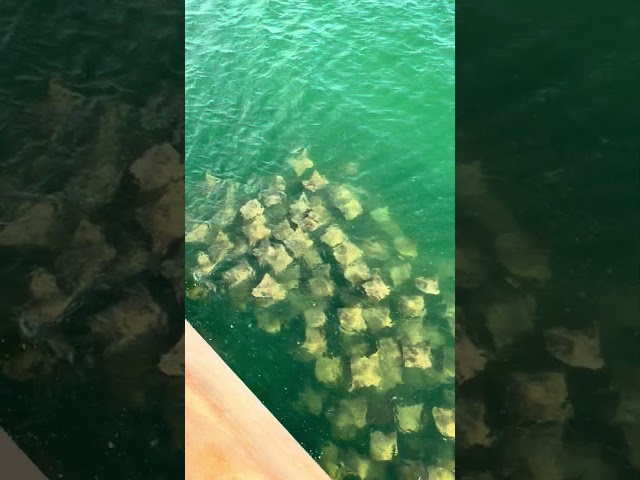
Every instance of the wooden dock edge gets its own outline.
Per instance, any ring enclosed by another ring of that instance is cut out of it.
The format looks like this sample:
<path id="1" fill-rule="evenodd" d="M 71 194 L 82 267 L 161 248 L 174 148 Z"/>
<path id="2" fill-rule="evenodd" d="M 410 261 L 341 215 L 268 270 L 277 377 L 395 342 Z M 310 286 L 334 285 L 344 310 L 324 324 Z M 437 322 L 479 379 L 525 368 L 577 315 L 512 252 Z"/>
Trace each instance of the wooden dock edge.
<path id="1" fill-rule="evenodd" d="M 9 436 L 9 435 L 0 428 L 0 473 L 0 477 L 4 480 L 47 480 L 46 477 Z"/>
<path id="2" fill-rule="evenodd" d="M 185 476 L 186 480 L 329 480 L 328 476 L 197 332 L 189 323 L 185 322 Z"/>

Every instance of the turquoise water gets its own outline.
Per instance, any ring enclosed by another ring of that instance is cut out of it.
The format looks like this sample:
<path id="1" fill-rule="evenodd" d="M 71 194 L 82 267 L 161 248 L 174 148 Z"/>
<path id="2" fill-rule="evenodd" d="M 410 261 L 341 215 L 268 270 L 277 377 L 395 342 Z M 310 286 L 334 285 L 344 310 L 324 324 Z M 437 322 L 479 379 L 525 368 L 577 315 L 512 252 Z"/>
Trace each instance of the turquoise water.
<path id="1" fill-rule="evenodd" d="M 295 7 L 288 2 L 234 2 L 225 6 L 209 1 L 188 1 L 186 9 L 186 74 L 187 182 L 194 182 L 206 168 L 226 177 L 245 179 L 255 172 L 276 172 L 291 149 L 308 144 L 323 171 L 332 171 L 345 162 L 360 162 L 363 168 L 355 183 L 383 195 L 402 224 L 412 226 L 412 233 L 431 257 L 453 258 L 454 190 L 454 2 L 298 2 Z"/>
<path id="2" fill-rule="evenodd" d="M 238 181 L 238 196 L 247 200 L 258 194 L 261 179 L 278 173 L 295 182 L 286 160 L 297 148 L 306 147 L 317 169 L 333 183 L 345 183 L 356 189 L 366 214 L 372 208 L 388 205 L 394 222 L 409 237 L 417 242 L 418 258 L 411 260 L 413 271 L 438 275 L 442 294 L 429 303 L 435 313 L 426 316 L 447 330 L 443 311 L 453 298 L 454 220 L 454 2 L 446 1 L 321 2 L 240 1 L 225 3 L 189 0 L 186 5 L 186 189 L 187 229 L 200 222 L 208 223 L 222 206 L 201 192 L 205 171 L 215 175 L 224 186 Z M 246 313 L 231 305 L 218 288 L 218 293 L 187 303 L 187 317 L 219 351 L 236 372 L 306 448 L 316 456 L 325 440 L 336 441 L 322 416 L 318 418 L 293 414 L 291 406 L 305 382 L 313 381 L 313 370 L 307 364 L 289 361 L 292 339 L 299 332 L 294 325 L 273 336 L 258 330 L 250 308 Z M 434 428 L 425 432 L 422 444 L 399 438 L 399 460 L 416 458 L 431 466 L 441 462 L 439 456 L 452 457 L 452 446 L 441 439 Z M 453 380 L 429 392 L 411 391 L 411 395 L 435 407 L 453 387 Z M 198 247 L 187 250 L 187 265 L 193 266 Z M 380 232 L 360 230 L 356 221 L 353 235 L 372 235 Z M 362 453 L 368 449 L 356 438 L 350 445 Z M 445 348 L 453 348 L 453 337 L 447 336 Z"/>

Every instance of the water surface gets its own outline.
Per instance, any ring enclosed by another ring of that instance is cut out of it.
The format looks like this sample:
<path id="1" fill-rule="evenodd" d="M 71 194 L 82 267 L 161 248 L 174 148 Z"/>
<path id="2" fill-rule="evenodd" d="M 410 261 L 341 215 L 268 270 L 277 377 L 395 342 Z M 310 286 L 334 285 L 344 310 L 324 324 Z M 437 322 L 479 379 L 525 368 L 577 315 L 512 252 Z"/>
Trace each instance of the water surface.
<path id="1" fill-rule="evenodd" d="M 346 183 L 357 192 L 367 215 L 372 209 L 387 206 L 403 234 L 417 241 L 418 258 L 411 261 L 414 273 L 439 274 L 442 295 L 433 300 L 433 310 L 425 322 L 442 327 L 446 349 L 453 346 L 444 312 L 453 299 L 454 189 L 454 4 L 448 1 L 319 2 L 239 1 L 222 5 L 213 1 L 189 0 L 186 7 L 186 130 L 187 228 L 201 222 L 210 223 L 222 205 L 212 198 L 205 198 L 202 187 L 206 171 L 217 177 L 225 189 L 234 181 L 238 184 L 238 197 L 247 200 L 260 194 L 262 181 L 283 174 L 298 196 L 301 189 L 286 161 L 297 148 L 306 147 L 317 169 L 333 183 Z M 223 291 L 187 304 L 187 316 L 247 384 L 308 450 L 316 456 L 325 441 L 334 441 L 325 415 L 297 414 L 292 407 L 305 384 L 314 384 L 313 363 L 291 362 L 291 349 L 300 339 L 302 318 L 293 319 L 290 327 L 273 336 L 258 329 L 251 305 L 245 313 L 229 303 Z M 452 458 L 451 442 L 443 440 L 429 419 L 431 407 L 445 401 L 452 389 L 452 379 L 432 388 L 409 388 L 407 396 L 426 403 L 424 446 L 399 440 L 399 459 L 415 458 L 431 466 Z M 358 240 L 382 234 L 365 221 L 353 224 L 352 235 Z M 340 444 L 368 456 L 368 435 Z M 187 264 L 193 267 L 197 250 L 206 250 L 205 245 L 195 245 L 187 253 Z M 327 307 L 332 316 L 342 304 L 336 298 Z M 392 411 L 389 397 L 381 405 Z"/>

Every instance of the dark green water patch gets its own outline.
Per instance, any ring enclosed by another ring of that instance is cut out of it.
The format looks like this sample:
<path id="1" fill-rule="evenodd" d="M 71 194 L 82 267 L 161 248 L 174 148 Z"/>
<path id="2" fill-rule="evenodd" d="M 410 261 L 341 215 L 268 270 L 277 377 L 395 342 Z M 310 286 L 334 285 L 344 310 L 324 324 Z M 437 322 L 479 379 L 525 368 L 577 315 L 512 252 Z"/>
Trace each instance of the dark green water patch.
<path id="1" fill-rule="evenodd" d="M 182 336 L 183 317 L 181 264 L 182 196 L 173 195 L 179 226 L 168 245 L 157 246 L 157 234 L 139 212 L 148 212 L 160 197 L 141 196 L 138 178 L 128 169 L 155 145 L 166 144 L 181 164 L 184 147 L 184 6 L 161 0 L 151 8 L 139 2 L 8 2 L 0 6 L 0 50 L 2 54 L 0 98 L 0 275 L 3 284 L 0 305 L 5 315 L 0 326 L 0 423 L 49 478 L 89 479 L 135 478 L 170 479 L 184 477 L 182 378 L 170 378 L 158 370 L 158 361 Z M 118 320 L 127 317 L 141 318 L 151 310 L 152 324 L 123 326 Z"/>

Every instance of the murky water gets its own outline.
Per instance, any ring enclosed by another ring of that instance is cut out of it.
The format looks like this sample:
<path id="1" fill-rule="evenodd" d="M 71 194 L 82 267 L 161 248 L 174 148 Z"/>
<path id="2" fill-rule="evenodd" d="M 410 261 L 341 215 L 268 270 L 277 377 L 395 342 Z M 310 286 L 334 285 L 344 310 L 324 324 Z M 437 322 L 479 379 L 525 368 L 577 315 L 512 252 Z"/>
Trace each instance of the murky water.
<path id="1" fill-rule="evenodd" d="M 456 467 L 461 478 L 593 478 L 636 479 L 640 477 L 638 355 L 640 309 L 638 275 L 639 202 L 638 157 L 640 138 L 632 126 L 640 122 L 634 83 L 640 59 L 635 40 L 638 24 L 638 5 L 615 11 L 594 2 L 577 11 L 573 5 L 552 3 L 460 2 L 457 9 L 457 133 L 459 139 L 456 192 L 456 299 L 460 329 L 457 357 L 465 374 L 456 390 L 458 425 Z M 613 34 L 602 41 L 594 40 L 605 19 Z"/>
<path id="2" fill-rule="evenodd" d="M 0 17 L 0 51 L 2 55 L 0 99 L 0 274 L 4 287 L 0 293 L 0 307 L 4 313 L 0 328 L 0 424 L 49 478 L 84 479 L 138 478 L 180 478 L 183 474 L 183 379 L 165 376 L 158 368 L 159 357 L 179 339 L 184 319 L 180 297 L 171 288 L 172 275 L 182 292 L 182 252 L 170 242 L 171 232 L 160 245 L 149 220 L 157 198 L 141 197 L 138 178 L 130 173 L 135 161 L 161 143 L 180 171 L 172 186 L 180 191 L 183 126 L 183 9 L 170 2 L 159 2 L 151 11 L 139 2 L 112 2 L 96 4 L 37 2 L 5 2 Z M 173 195 L 174 213 L 178 219 L 173 240 L 181 242 L 183 214 L 182 195 Z M 170 275 L 161 265 L 178 258 L 179 262 Z"/>

